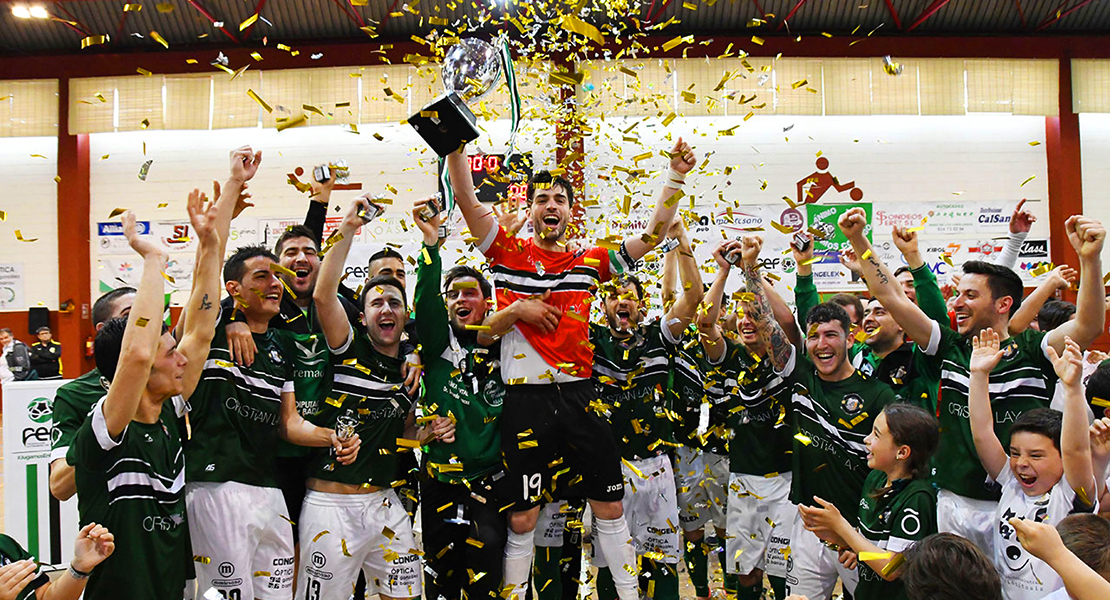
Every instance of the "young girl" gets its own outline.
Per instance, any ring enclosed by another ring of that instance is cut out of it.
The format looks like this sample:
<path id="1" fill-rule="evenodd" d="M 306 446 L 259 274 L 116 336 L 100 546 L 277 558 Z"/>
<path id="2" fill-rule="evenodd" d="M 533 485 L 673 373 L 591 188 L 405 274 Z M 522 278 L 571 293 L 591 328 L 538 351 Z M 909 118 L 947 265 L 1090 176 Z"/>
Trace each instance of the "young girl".
<path id="1" fill-rule="evenodd" d="M 805 527 L 823 539 L 841 546 L 841 562 L 848 568 L 855 566 L 859 558 L 859 583 L 853 596 L 858 600 L 903 600 L 906 595 L 899 577 L 900 554 L 918 541 L 937 531 L 935 491 L 928 482 L 928 461 L 938 445 L 939 430 L 937 421 L 929 411 L 902 402 L 887 406 L 874 421 L 871 434 L 864 439 L 868 452 L 867 463 L 872 471 L 865 481 L 859 511 L 859 530 L 854 529 L 834 505 L 816 497 L 819 507 L 799 506 Z"/>

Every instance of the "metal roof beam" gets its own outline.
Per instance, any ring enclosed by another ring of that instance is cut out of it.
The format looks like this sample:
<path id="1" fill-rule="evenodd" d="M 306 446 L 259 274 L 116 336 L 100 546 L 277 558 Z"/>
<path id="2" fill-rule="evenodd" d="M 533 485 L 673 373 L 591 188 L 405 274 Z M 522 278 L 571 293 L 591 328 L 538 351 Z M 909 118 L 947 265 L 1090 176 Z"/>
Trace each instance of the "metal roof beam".
<path id="1" fill-rule="evenodd" d="M 898 15 L 893 5 L 892 0 L 884 0 L 890 14 L 898 30 L 902 30 L 902 24 Z"/>
<path id="2" fill-rule="evenodd" d="M 648 17 L 647 22 L 654 23 L 662 14 L 672 1 L 673 0 L 665 0 L 663 3 L 655 13 L 654 15 L 649 13 Z"/>
<path id="3" fill-rule="evenodd" d="M 1028 24 L 1026 18 L 1023 8 L 1022 8 L 1020 0 L 1014 0 L 1016 7 L 1017 7 L 1018 13 L 1022 23 L 1022 26 L 1027 28 Z"/>
<path id="4" fill-rule="evenodd" d="M 1092 0 L 1084 0 L 1083 2 L 1063 12 L 1058 9 L 1055 16 L 1048 19 L 1035 28 L 1035 31 L 1040 31 L 1053 24 L 1092 2 Z"/>
<path id="5" fill-rule="evenodd" d="M 913 30 L 950 2 L 950 0 L 935 0 L 932 4 L 924 9 L 919 17 L 910 25 L 905 30 L 908 32 Z"/>
<path id="6" fill-rule="evenodd" d="M 799 0 L 795 5 L 784 18 L 780 22 L 777 30 L 781 30 L 788 20 L 793 17 L 796 12 L 808 1 L 806 0 Z"/>
<path id="7" fill-rule="evenodd" d="M 209 19 L 212 24 L 215 24 L 220 21 L 213 16 L 204 6 L 200 4 L 199 0 L 187 0 L 189 4 L 198 10 L 204 16 Z M 223 24 L 217 28 L 224 33 L 229 38 L 238 44 L 241 41 L 229 32 Z"/>

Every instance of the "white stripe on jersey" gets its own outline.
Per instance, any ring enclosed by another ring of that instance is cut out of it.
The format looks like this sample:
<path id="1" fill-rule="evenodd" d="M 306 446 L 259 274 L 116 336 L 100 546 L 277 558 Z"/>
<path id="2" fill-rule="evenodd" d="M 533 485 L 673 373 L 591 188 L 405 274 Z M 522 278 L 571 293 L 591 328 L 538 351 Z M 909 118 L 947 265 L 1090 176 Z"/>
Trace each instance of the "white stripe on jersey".
<path id="1" fill-rule="evenodd" d="M 1047 385 L 1043 377 L 1021 377 L 1010 381 L 996 382 L 998 375 L 993 373 L 989 387 L 990 394 L 1003 394 L 1022 387 L 1033 387 L 1044 391 L 1045 399 L 1049 397 Z M 942 382 L 947 380 L 961 385 L 965 388 L 969 388 L 969 377 L 966 372 L 943 368 L 941 372 L 941 378 Z M 1041 374 L 1040 370 L 1033 367 L 1027 367 L 1012 370 L 999 375 L 1008 375 L 1023 370 Z M 951 361 L 945 361 L 945 367 Z"/>
<path id="2" fill-rule="evenodd" d="M 266 397 L 255 394 L 253 395 L 265 399 L 280 402 L 284 386 L 272 384 L 261 378 L 244 374 L 236 364 L 230 367 L 224 366 L 229 362 L 215 359 L 209 359 L 205 362 L 204 369 L 206 370 L 211 369 L 223 371 L 230 373 L 237 387 L 249 393 L 254 393 L 240 384 L 240 380 L 245 384 L 266 390 L 272 393 L 274 397 Z M 216 379 L 210 376 L 203 379 L 207 380 Z M 224 363 L 223 365 L 217 363 Z"/>
<path id="3" fill-rule="evenodd" d="M 654 369 L 661 369 L 666 371 L 669 364 L 669 359 L 664 356 L 660 357 L 642 358 L 633 370 L 638 370 L 642 367 L 644 368 L 638 376 L 642 376 L 646 373 L 650 372 Z M 593 367 L 593 371 L 601 375 L 610 377 L 618 381 L 626 381 L 629 374 L 627 371 L 620 371 L 612 369 L 599 358 L 595 358 L 595 363 Z"/>
<path id="4" fill-rule="evenodd" d="M 119 487 L 132 485 L 148 487 L 155 491 L 172 494 L 178 494 L 183 488 L 185 484 L 184 468 L 178 471 L 175 479 L 167 485 L 161 477 L 151 477 L 148 473 L 136 472 L 124 472 L 117 475 L 108 480 L 107 486 L 109 493 Z"/>
<path id="5" fill-rule="evenodd" d="M 844 432 L 829 422 L 824 408 L 803 394 L 794 393 L 793 400 L 796 410 L 805 414 L 806 418 L 815 421 L 836 443 L 859 457 L 866 457 L 867 450 L 863 440 L 867 435 L 848 432 Z M 851 441 L 844 436 L 858 438 L 859 441 Z"/>
<path id="6" fill-rule="evenodd" d="M 108 468 L 105 472 L 110 472 L 124 463 L 128 462 L 139 463 L 153 470 L 153 468 L 151 464 L 138 458 L 130 457 L 126 457 L 120 459 Z M 156 474 L 154 475 L 166 483 L 171 483 L 175 480 Z M 180 459 L 183 449 L 179 448 L 178 452 L 173 461 L 175 464 Z"/>
<path id="7" fill-rule="evenodd" d="M 558 273 L 558 277 L 550 278 L 545 278 L 538 276 L 517 275 L 494 271 L 492 275 L 494 282 L 500 286 L 515 285 L 549 289 L 568 284 L 576 284 L 580 286 L 589 286 L 596 285 L 599 278 L 596 274 L 596 269 L 593 269 L 594 275 L 567 271 Z M 580 290 L 565 290 L 569 291 L 582 291 Z"/>
<path id="8" fill-rule="evenodd" d="M 373 379 L 341 374 L 337 372 L 334 377 L 334 383 L 350 386 L 355 388 L 367 390 L 368 392 L 391 393 L 397 390 L 403 384 L 395 382 L 389 382 L 377 381 Z"/>

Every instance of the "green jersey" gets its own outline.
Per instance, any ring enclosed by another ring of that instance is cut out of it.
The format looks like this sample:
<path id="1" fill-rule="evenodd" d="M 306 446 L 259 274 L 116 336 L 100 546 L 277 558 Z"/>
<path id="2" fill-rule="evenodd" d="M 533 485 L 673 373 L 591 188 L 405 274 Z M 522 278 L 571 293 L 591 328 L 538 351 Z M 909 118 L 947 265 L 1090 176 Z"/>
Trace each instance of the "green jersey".
<path id="1" fill-rule="evenodd" d="M 0 533 L 0 567 L 22 560 L 34 560 L 34 557 L 12 538 Z M 49 576 L 41 571 L 41 566 L 34 572 L 38 575 L 15 595 L 15 600 L 29 600 L 35 597 L 37 589 L 49 582 Z"/>
<path id="2" fill-rule="evenodd" d="M 384 355 L 375 350 L 365 330 L 357 334 L 350 328 L 347 341 L 341 348 L 332 350 L 332 367 L 334 374 L 331 393 L 309 419 L 320 427 L 335 428 L 341 418 L 350 422 L 361 441 L 360 453 L 352 464 L 342 465 L 337 462 L 330 448 L 314 448 L 308 471 L 310 477 L 347 484 L 393 487 L 401 480 L 399 451 L 411 451 L 411 448 L 399 447 L 397 440 L 403 437 L 406 419 L 414 405 L 403 385 L 402 368 L 405 358 Z"/>
<path id="3" fill-rule="evenodd" d="M 855 524 L 858 505 L 864 481 L 869 472 L 866 462 L 864 439 L 871 432 L 873 421 L 895 397 L 890 388 L 876 379 L 866 378 L 857 370 L 844 380 L 833 382 L 823 381 L 808 358 L 799 359 L 793 377 L 793 405 L 796 430 L 793 447 L 793 470 L 791 503 L 813 505 L 813 496 L 819 496 L 833 503 L 850 523 Z"/>
<path id="4" fill-rule="evenodd" d="M 716 369 L 708 360 L 695 327 L 691 326 L 686 332 L 683 338 L 671 346 L 671 363 L 667 388 L 669 395 L 667 400 L 676 413 L 675 438 L 677 443 L 723 456 L 728 455 L 727 444 L 729 436 L 727 430 L 727 396 L 724 392 L 722 378 L 711 379 L 708 375 Z"/>
<path id="5" fill-rule="evenodd" d="M 66 458 L 75 468 L 80 525 L 96 522 L 104 526 L 115 536 L 116 551 L 93 570 L 84 593 L 85 600 L 114 599 L 124 595 L 136 598 L 177 598 L 182 595 L 191 557 L 186 518 L 185 485 L 185 462 L 179 417 L 185 413 L 187 406 L 179 396 L 164 402 L 158 422 L 148 424 L 132 420 L 117 440 L 110 437 L 103 413 L 103 403 L 98 403 L 77 433 Z"/>
<path id="6" fill-rule="evenodd" d="M 969 367 L 972 350 L 971 342 L 955 331 L 934 323 L 932 335 L 927 346 L 920 348 L 924 355 L 921 361 L 926 375 L 941 381 L 938 411 L 941 435 L 940 443 L 932 461 L 934 482 L 941 488 L 963 496 L 985 500 L 998 500 L 1000 494 L 987 475 L 976 452 L 970 426 L 968 400 Z M 1028 329 L 1003 342 L 1004 353 L 1000 362 L 990 374 L 989 390 L 995 432 L 1004 448 L 1008 448 L 1010 427 L 1020 415 L 1031 409 L 1050 406 L 1057 379 L 1053 366 L 1045 354 L 1046 334 Z"/>
<path id="7" fill-rule="evenodd" d="M 90 412 L 93 405 L 107 393 L 108 383 L 101 375 L 98 369 L 94 369 L 74 380 L 63 385 L 56 390 L 53 406 L 53 427 L 55 432 L 52 443 L 51 461 L 65 457 L 76 433 Z"/>
<path id="8" fill-rule="evenodd" d="M 730 469 L 732 473 L 766 476 L 791 471 L 792 435 L 791 384 L 790 379 L 796 360 L 794 351 L 781 373 L 777 371 L 768 356 L 757 361 L 745 347 L 726 338 L 727 347 L 719 370 L 726 378 L 724 386 L 729 397 L 728 406 L 730 428 L 733 436 L 729 443 Z"/>
<path id="9" fill-rule="evenodd" d="M 656 320 L 646 326 L 638 327 L 629 338 L 617 339 L 608 327 L 594 324 L 590 325 L 590 341 L 594 346 L 594 363 L 592 377 L 598 390 L 600 399 L 610 412 L 612 431 L 623 457 L 630 460 L 644 459 L 665 452 L 672 441 L 671 424 L 663 390 L 668 378 L 670 344 L 665 340 L 660 321 Z"/>
<path id="10" fill-rule="evenodd" d="M 294 392 L 292 353 L 285 344 L 285 339 L 274 329 L 252 335 L 257 350 L 253 364 L 249 367 L 235 365 L 227 348 L 225 329 L 221 324 L 217 328 L 200 380 L 190 399 L 191 407 L 190 418 L 192 434 L 187 447 L 189 455 L 187 474 L 189 480 L 220 483 L 230 481 L 261 487 L 278 487 L 274 463 L 279 441 L 278 429 L 283 392 Z"/>
<path id="11" fill-rule="evenodd" d="M 937 532 L 936 509 L 936 493 L 931 484 L 924 480 L 900 479 L 892 482 L 891 488 L 880 496 L 874 497 L 876 492 L 886 487 L 887 476 L 883 471 L 874 470 L 866 477 L 858 511 L 858 529 L 865 538 L 877 546 L 892 553 L 902 553 L 919 541 L 932 534 Z M 858 564 L 859 583 L 853 595 L 858 600 L 903 600 L 907 598 L 903 584 L 900 580 L 886 581 L 861 559 Z"/>
<path id="12" fill-rule="evenodd" d="M 856 344 L 859 349 L 852 359 L 853 365 L 865 376 L 875 378 L 891 387 L 899 401 L 913 404 L 935 413 L 936 397 L 939 390 L 939 380 L 928 376 L 921 364 L 920 353 L 915 352 L 916 346 L 913 342 L 907 341 L 881 359 L 865 344 Z"/>
<path id="13" fill-rule="evenodd" d="M 424 377 L 425 395 L 422 403 L 426 413 L 452 418 L 456 425 L 455 442 L 448 444 L 434 441 L 428 445 L 424 455 L 428 472 L 441 481 L 450 482 L 470 481 L 501 470 L 500 431 L 498 420 L 501 414 L 505 391 L 500 372 L 500 348 L 498 344 L 485 348 L 478 345 L 474 331 L 455 331 L 451 324 L 445 304 L 439 292 L 442 265 L 438 247 L 425 247 L 429 260 L 418 263 L 415 296 L 416 325 L 425 364 Z"/>
<path id="14" fill-rule="evenodd" d="M 298 414 L 306 418 L 319 410 L 321 401 L 328 395 L 332 378 L 329 353 L 325 337 L 315 318 L 314 311 L 311 307 L 308 312 L 308 322 L 313 324 L 312 333 L 302 333 L 290 330 L 275 330 L 276 335 L 280 337 L 291 351 L 292 369 L 292 378 Z M 306 457 L 311 452 L 310 448 L 293 444 L 285 440 L 279 439 L 277 457 Z"/>

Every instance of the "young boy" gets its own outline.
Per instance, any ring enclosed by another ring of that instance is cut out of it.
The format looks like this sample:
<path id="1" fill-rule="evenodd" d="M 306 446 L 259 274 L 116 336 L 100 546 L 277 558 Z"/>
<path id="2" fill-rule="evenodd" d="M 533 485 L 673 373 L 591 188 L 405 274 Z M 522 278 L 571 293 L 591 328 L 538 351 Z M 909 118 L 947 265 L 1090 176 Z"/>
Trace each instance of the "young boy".
<path id="1" fill-rule="evenodd" d="M 994 433 L 990 404 L 989 373 L 1011 352 L 1012 344 L 1000 350 L 999 335 L 989 327 L 972 339 L 973 350 L 970 362 L 969 405 L 971 430 L 976 450 L 985 470 L 1003 488 L 996 514 L 993 557 L 1001 577 L 1004 596 L 1009 600 L 1037 600 L 1063 586 L 1062 580 L 1047 564 L 1022 548 L 1011 522 L 1017 518 L 1054 525 L 1074 511 L 1091 512 L 1105 484 L 1095 478 L 1081 381 L 1082 355 L 1079 345 L 1068 336 L 1062 356 L 1048 345 L 1046 353 L 1051 360 L 1065 394 L 1064 413 L 1048 409 L 1035 409 L 1018 416 L 1011 429 L 1008 460 L 1003 444 Z"/>

